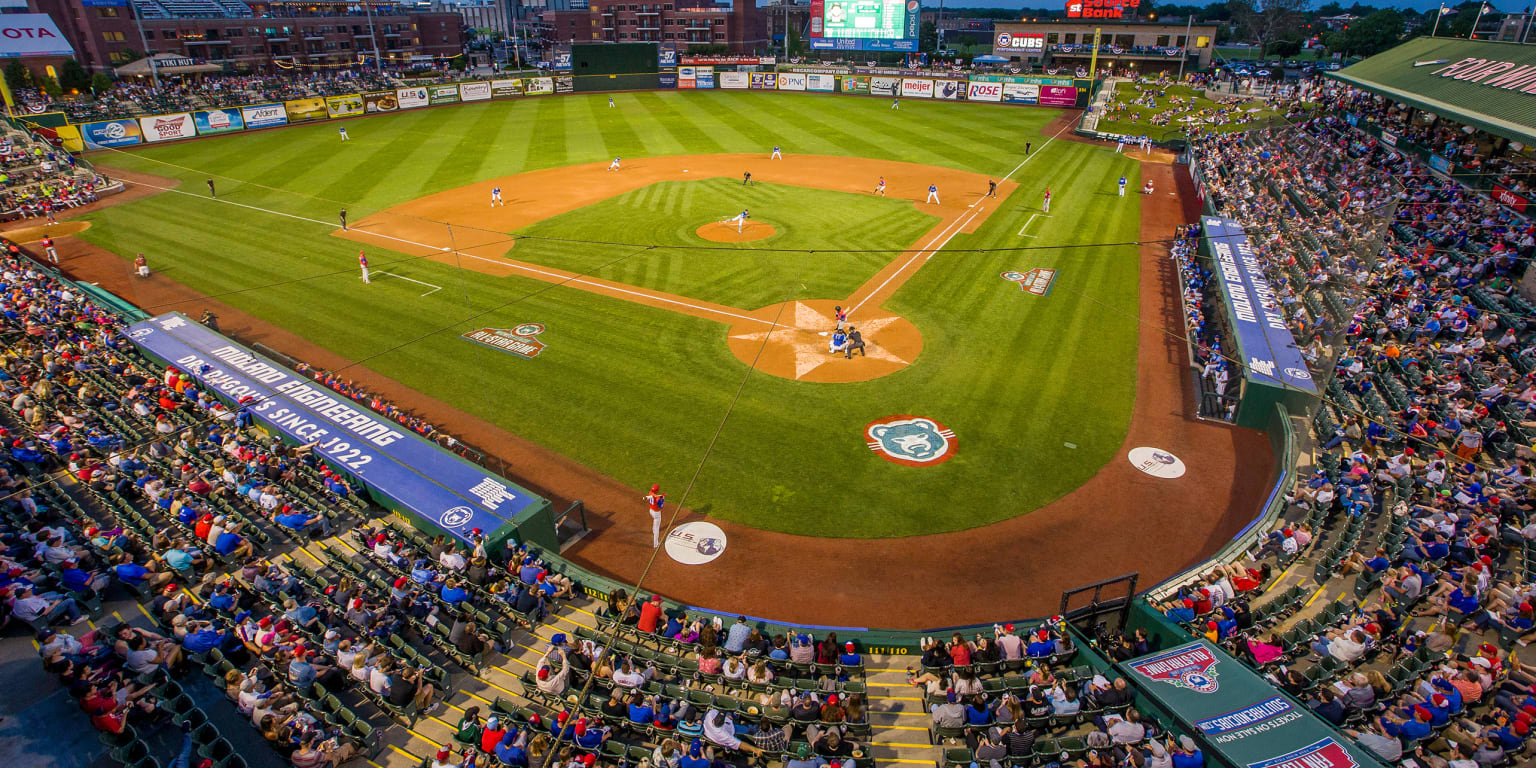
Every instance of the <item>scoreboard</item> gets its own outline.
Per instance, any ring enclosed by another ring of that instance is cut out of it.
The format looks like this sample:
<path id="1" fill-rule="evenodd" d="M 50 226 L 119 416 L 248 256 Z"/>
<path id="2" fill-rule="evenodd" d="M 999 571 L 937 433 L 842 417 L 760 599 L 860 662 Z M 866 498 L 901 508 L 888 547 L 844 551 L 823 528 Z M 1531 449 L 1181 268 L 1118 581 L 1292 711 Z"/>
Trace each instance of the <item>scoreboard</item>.
<path id="1" fill-rule="evenodd" d="M 916 51 L 920 10 L 920 0 L 812 0 L 808 41 L 813 50 Z"/>

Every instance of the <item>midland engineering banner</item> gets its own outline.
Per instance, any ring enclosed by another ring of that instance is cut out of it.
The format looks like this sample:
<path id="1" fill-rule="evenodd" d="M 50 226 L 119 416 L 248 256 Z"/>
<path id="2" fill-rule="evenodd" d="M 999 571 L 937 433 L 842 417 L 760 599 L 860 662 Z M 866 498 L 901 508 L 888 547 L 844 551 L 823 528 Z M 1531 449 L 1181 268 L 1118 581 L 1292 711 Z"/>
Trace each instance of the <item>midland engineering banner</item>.
<path id="1" fill-rule="evenodd" d="M 750 82 L 749 73 L 741 72 L 731 72 L 720 72 L 718 75 L 719 84 L 722 89 L 748 89 Z"/>
<path id="2" fill-rule="evenodd" d="M 459 94 L 459 88 L 455 85 L 448 85 L 446 86 L 431 86 L 429 89 L 429 104 L 434 106 L 444 104 L 458 103 L 460 101 Z"/>
<path id="3" fill-rule="evenodd" d="M 1231 657 L 1203 641 L 1198 641 L 1123 662 L 1119 665 L 1142 692 L 1156 700 L 1220 757 L 1222 763 L 1253 768 L 1378 768 L 1378 763 L 1347 740 L 1338 738 L 1335 731 L 1303 705 L 1299 705 Z"/>
<path id="4" fill-rule="evenodd" d="M 316 453 L 365 482 L 371 491 L 387 496 L 427 521 L 466 541 L 472 528 L 479 528 L 488 536 L 523 511 L 544 501 L 540 498 L 450 454 L 407 429 L 297 373 L 266 360 L 175 312 L 133 324 L 124 332 L 136 345 L 194 377 L 200 385 L 236 403 L 247 396 L 254 399 L 247 407 L 254 416 L 299 445 L 314 443 Z"/>
<path id="5" fill-rule="evenodd" d="M 818 92 L 832 92 L 836 91 L 836 76 L 829 74 L 812 73 L 807 75 L 807 90 Z"/>
<path id="6" fill-rule="evenodd" d="M 522 94 L 522 83 L 520 79 L 500 79 L 491 81 L 490 85 L 491 89 L 491 94 L 493 98 L 498 98 L 518 96 Z"/>
<path id="7" fill-rule="evenodd" d="M 1201 221 L 1234 326 L 1247 380 L 1279 385 L 1311 395 L 1318 394 L 1309 369 L 1278 307 L 1278 302 L 1242 226 L 1234 220 L 1206 215 Z"/>

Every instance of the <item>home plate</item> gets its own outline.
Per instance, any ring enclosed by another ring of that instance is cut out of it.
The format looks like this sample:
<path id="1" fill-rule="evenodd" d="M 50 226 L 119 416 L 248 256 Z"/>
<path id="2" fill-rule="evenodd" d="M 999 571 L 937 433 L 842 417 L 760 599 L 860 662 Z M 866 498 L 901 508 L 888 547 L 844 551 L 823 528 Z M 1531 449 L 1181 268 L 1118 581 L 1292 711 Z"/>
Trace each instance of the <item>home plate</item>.
<path id="1" fill-rule="evenodd" d="M 688 169 L 685 169 L 681 172 L 686 173 L 690 172 L 689 171 Z"/>
<path id="2" fill-rule="evenodd" d="M 827 331 L 822 331 L 817 334 L 820 336 L 825 337 L 829 335 Z"/>

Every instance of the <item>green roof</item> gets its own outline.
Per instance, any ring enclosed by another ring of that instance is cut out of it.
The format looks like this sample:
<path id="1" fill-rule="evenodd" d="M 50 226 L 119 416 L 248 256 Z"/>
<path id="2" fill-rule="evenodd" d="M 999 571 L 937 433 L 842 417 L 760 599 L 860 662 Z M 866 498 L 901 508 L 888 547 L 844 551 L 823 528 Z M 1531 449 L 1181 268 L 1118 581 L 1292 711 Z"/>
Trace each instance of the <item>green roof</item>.
<path id="1" fill-rule="evenodd" d="M 1493 134 L 1536 146 L 1536 46 L 1525 46 L 1515 43 L 1420 37 L 1329 75 L 1336 79 L 1456 121 L 1469 124 Z"/>

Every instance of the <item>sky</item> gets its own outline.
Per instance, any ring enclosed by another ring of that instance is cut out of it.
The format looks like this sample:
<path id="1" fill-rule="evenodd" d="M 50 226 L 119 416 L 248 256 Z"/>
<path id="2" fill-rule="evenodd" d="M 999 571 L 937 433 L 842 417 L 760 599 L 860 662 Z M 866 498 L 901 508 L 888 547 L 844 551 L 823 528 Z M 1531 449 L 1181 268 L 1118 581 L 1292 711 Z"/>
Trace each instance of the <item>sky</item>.
<path id="1" fill-rule="evenodd" d="M 945 7 L 1011 8 L 1032 7 L 1054 7 L 1059 4 L 1032 0 L 1025 2 L 1002 0 L 957 0 L 952 3 L 946 0 Z M 1407 2 L 1390 3 L 1391 7 L 1408 8 L 1423 11 L 1439 7 L 1441 0 L 1411 0 Z M 1498 2 L 1490 0 L 1489 5 L 1502 12 L 1516 12 L 1521 11 L 1529 5 L 1513 0 Z M 1214 2 L 1225 2 L 1225 0 L 1174 0 L 1174 4 L 1210 5 Z M 923 6 L 931 8 L 937 8 L 939 0 L 923 0 Z M 1379 7 L 1388 7 L 1389 3 L 1377 2 L 1375 3 L 1363 3 Z M 1314 0 L 1314 7 L 1324 4 L 1329 0 Z M 1339 0 L 1340 4 L 1347 8 L 1354 1 L 1346 2 Z M 1446 6 L 1452 5 L 1461 0 L 1447 0 Z"/>

